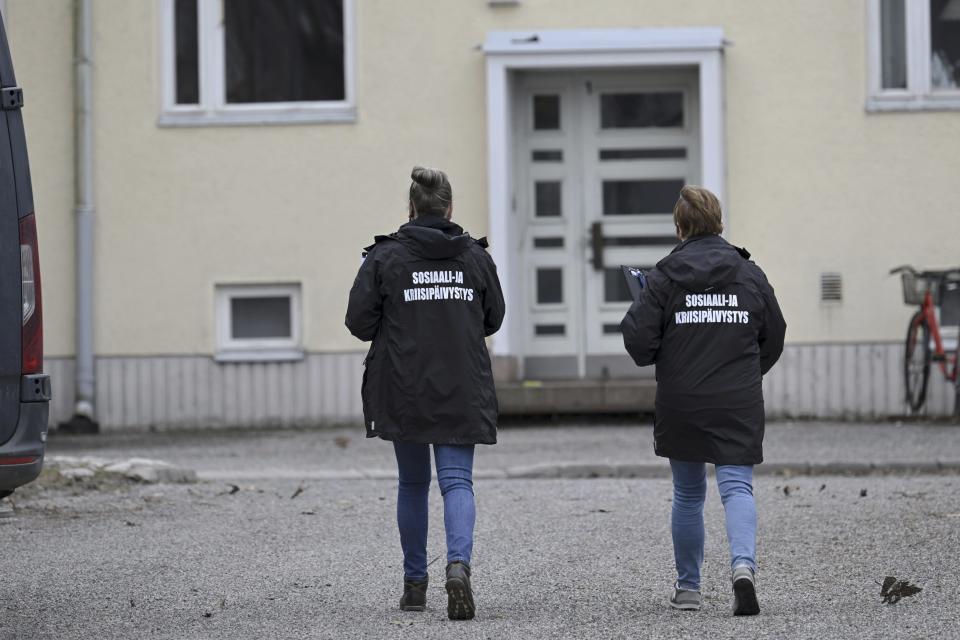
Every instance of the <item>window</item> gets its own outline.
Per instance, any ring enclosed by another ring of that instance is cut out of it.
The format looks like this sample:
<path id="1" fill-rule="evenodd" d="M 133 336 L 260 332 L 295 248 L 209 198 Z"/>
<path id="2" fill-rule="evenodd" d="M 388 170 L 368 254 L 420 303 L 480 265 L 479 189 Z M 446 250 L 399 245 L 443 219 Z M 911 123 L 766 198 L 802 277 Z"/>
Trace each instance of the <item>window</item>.
<path id="1" fill-rule="evenodd" d="M 247 0 L 160 0 L 163 11 L 163 108 L 160 125 L 263 124 L 301 122 L 349 122 L 356 119 L 353 85 L 353 0 L 272 0 L 266 3 Z"/>
<path id="2" fill-rule="evenodd" d="M 560 217 L 562 214 L 562 208 L 561 204 L 562 200 L 562 185 L 560 181 L 535 181 L 535 216 L 539 218 L 550 217 Z"/>
<path id="3" fill-rule="evenodd" d="M 641 160 L 664 159 L 685 159 L 687 156 L 687 149 L 683 147 L 671 147 L 655 148 L 629 148 L 607 149 L 600 149 L 598 154 L 601 161 L 620 160 Z"/>
<path id="4" fill-rule="evenodd" d="M 602 199 L 603 215 L 664 214 L 671 213 L 685 182 L 684 178 L 678 179 L 618 180 L 603 180 L 602 185 Z"/>
<path id="5" fill-rule="evenodd" d="M 565 245 L 565 238 L 561 236 L 555 236 L 553 237 L 537 237 L 533 238 L 533 247 L 539 249 L 562 249 Z"/>
<path id="6" fill-rule="evenodd" d="M 604 302 L 610 303 L 633 302 L 622 268 L 606 268 L 604 271 Z M 608 333 L 605 329 L 603 333 Z"/>
<path id="7" fill-rule="evenodd" d="M 536 324 L 534 328 L 534 332 L 536 336 L 564 336 L 566 333 L 566 326 L 563 324 Z"/>
<path id="8" fill-rule="evenodd" d="M 906 89 L 906 30 L 905 7 L 903 0 L 881 0 L 880 7 L 881 12 L 880 23 L 881 89 Z"/>
<path id="9" fill-rule="evenodd" d="M 563 304 L 563 273 L 561 268 L 538 268 L 536 271 L 536 296 L 537 304 Z"/>
<path id="10" fill-rule="evenodd" d="M 960 0 L 870 0 L 869 6 L 870 68 L 868 110 L 960 109 Z"/>
<path id="11" fill-rule="evenodd" d="M 560 130 L 560 95 L 533 95 L 534 130 Z"/>
<path id="12" fill-rule="evenodd" d="M 215 294 L 216 302 L 217 345 L 216 360 L 223 361 L 295 360 L 303 357 L 300 334 L 300 286 L 296 284 L 286 285 L 217 285 Z"/>
<path id="13" fill-rule="evenodd" d="M 532 150 L 532 162 L 563 162 L 563 150 Z"/>
<path id="14" fill-rule="evenodd" d="M 683 100 L 683 92 L 649 92 L 647 93 L 633 93 L 601 94 L 600 99 L 600 129 L 637 128 L 651 128 L 656 127 L 671 128 L 682 127 L 684 123 Z"/>
<path id="15" fill-rule="evenodd" d="M 930 32 L 931 52 L 931 82 L 933 90 L 946 90 L 957 91 L 960 87 L 960 0 L 931 0 Z"/>

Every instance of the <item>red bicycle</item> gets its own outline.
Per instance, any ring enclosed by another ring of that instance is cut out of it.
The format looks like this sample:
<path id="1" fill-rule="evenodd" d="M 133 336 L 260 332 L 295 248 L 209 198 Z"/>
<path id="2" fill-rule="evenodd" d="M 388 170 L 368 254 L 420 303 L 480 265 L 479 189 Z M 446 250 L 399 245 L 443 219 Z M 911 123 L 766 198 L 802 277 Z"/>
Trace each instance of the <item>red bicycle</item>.
<path id="1" fill-rule="evenodd" d="M 904 303 L 911 306 L 919 305 L 919 309 L 910 319 L 905 344 L 904 372 L 907 403 L 912 411 L 918 411 L 924 406 L 932 362 L 936 362 L 945 378 L 955 385 L 960 385 L 958 374 L 960 367 L 960 338 L 955 352 L 945 353 L 940 324 L 956 324 L 960 299 L 960 269 L 936 271 L 918 271 L 910 266 L 900 266 L 889 272 L 901 274 Z M 936 309 L 941 306 L 941 322 L 937 319 Z"/>

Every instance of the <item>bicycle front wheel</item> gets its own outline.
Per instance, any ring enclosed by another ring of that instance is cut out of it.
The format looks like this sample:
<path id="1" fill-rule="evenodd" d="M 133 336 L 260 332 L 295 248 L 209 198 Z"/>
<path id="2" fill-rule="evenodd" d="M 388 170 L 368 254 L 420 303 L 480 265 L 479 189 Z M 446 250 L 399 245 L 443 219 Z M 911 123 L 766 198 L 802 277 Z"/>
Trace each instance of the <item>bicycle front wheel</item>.
<path id="1" fill-rule="evenodd" d="M 906 336 L 904 370 L 906 394 L 906 401 L 911 410 L 915 412 L 920 410 L 924 404 L 926 395 L 931 366 L 930 335 L 930 329 L 922 312 L 918 311 L 911 319 Z"/>

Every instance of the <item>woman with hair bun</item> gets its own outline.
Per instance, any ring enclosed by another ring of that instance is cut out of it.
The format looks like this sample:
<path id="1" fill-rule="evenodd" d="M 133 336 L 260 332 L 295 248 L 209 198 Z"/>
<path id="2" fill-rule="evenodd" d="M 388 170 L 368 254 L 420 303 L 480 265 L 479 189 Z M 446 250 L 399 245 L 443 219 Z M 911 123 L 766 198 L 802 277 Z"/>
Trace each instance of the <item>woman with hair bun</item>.
<path id="1" fill-rule="evenodd" d="M 486 339 L 500 328 L 505 310 L 500 283 L 485 239 L 474 239 L 451 220 L 453 208 L 452 188 L 445 172 L 415 166 L 409 190 L 409 221 L 393 234 L 375 237 L 375 243 L 368 247 L 349 296 L 346 325 L 355 337 L 372 343 L 365 361 L 362 392 L 367 438 L 377 437 L 393 442 L 399 474 L 397 520 L 404 559 L 402 611 L 422 611 L 426 609 L 428 498 L 431 475 L 430 444 L 433 449 L 439 487 L 443 497 L 447 552 L 446 583 L 449 619 L 473 619 L 476 610 L 471 585 L 471 559 L 475 511 L 472 477 L 474 444 L 495 444 L 498 408 Z"/>
<path id="2" fill-rule="evenodd" d="M 715 465 L 717 483 L 724 509 L 731 560 L 732 609 L 735 616 L 759 614 L 755 585 L 756 559 L 756 509 L 753 494 L 753 466 L 763 461 L 764 411 L 761 381 L 782 353 L 786 326 L 771 285 L 745 249 L 735 247 L 720 236 L 723 229 L 720 202 L 707 188 L 684 186 L 673 212 L 679 245 L 647 274 L 647 285 L 620 324 L 626 349 L 638 366 L 656 365 L 657 390 L 654 434 L 656 454 L 670 459 L 674 488 L 671 523 L 677 578 L 668 604 L 677 609 L 694 611 L 701 608 L 700 575 L 704 552 L 704 502 L 706 494 L 706 462 Z"/>

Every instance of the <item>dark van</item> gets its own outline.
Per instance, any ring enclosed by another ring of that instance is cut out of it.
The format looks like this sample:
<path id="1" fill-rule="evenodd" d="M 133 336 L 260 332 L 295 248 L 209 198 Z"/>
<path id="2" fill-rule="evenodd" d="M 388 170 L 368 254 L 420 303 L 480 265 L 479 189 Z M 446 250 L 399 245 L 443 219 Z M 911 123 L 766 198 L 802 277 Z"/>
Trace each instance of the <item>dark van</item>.
<path id="1" fill-rule="evenodd" d="M 32 481 L 39 475 L 42 466 L 46 440 L 50 394 L 50 378 L 43 373 L 42 310 L 37 231 L 22 114 L 23 93 L 16 81 L 4 26 L 0 15 L 0 498 L 8 495 L 16 488 Z"/>

